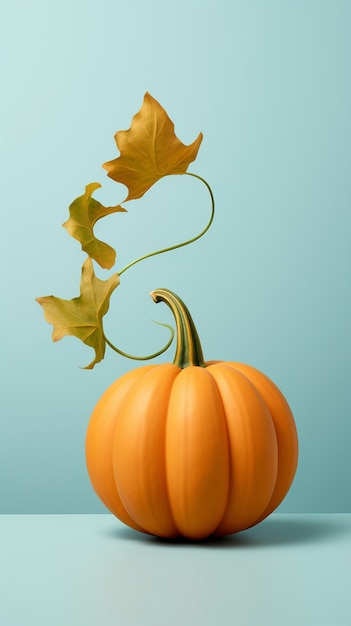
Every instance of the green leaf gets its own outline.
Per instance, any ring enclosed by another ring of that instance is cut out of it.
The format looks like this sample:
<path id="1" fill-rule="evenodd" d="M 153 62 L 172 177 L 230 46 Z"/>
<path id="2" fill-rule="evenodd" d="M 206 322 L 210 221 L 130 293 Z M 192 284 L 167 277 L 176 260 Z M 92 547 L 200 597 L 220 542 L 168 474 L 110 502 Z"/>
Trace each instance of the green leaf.
<path id="1" fill-rule="evenodd" d="M 95 190 L 101 187 L 100 183 L 91 183 L 85 187 L 85 193 L 81 196 L 75 199 L 69 207 L 70 217 L 63 225 L 67 230 L 69 234 L 80 242 L 83 250 L 103 268 L 109 269 L 114 265 L 116 257 L 116 253 L 114 249 L 106 243 L 101 241 L 95 237 L 93 230 L 95 223 L 102 217 L 118 212 L 127 212 L 124 208 L 119 205 L 112 207 L 106 207 L 92 197 Z"/>
<path id="2" fill-rule="evenodd" d="M 109 302 L 111 294 L 119 284 L 119 277 L 117 273 L 104 281 L 96 277 L 91 259 L 87 258 L 82 267 L 82 272 L 80 288 L 80 296 L 69 300 L 64 300 L 52 295 L 36 298 L 37 302 L 43 307 L 46 320 L 54 326 L 52 337 L 53 341 L 58 341 L 67 335 L 75 336 L 95 350 L 95 359 L 84 369 L 92 369 L 96 363 L 100 362 L 104 357 L 106 345 L 103 330 L 102 319 L 109 309 Z"/>
<path id="3" fill-rule="evenodd" d="M 146 93 L 140 111 L 133 117 L 130 129 L 123 131 L 118 131 L 115 135 L 116 143 L 121 155 L 113 160 L 103 164 L 110 178 L 127 186 L 129 192 L 126 200 L 136 199 L 141 197 L 151 186 L 164 176 L 175 174 L 184 174 L 190 163 L 195 160 L 203 137 L 202 132 L 198 135 L 197 139 L 189 146 L 183 144 L 175 135 L 173 123 L 164 109 L 150 94 Z"/>

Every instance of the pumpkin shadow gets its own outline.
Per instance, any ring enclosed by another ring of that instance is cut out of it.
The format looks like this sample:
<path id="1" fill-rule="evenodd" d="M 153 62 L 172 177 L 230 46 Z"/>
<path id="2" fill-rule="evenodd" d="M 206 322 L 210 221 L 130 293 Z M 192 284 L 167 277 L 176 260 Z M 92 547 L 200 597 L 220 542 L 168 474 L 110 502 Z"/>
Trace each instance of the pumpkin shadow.
<path id="1" fill-rule="evenodd" d="M 350 526 L 348 522 L 340 523 L 340 517 L 337 522 L 332 516 L 313 514 L 304 516 L 298 515 L 273 515 L 256 526 L 232 535 L 224 537 L 217 537 L 211 536 L 203 540 L 195 541 L 184 538 L 167 539 L 141 533 L 127 527 L 120 527 L 109 532 L 110 537 L 139 542 L 155 546 L 170 546 L 187 548 L 228 549 L 246 549 L 262 547 L 284 546 L 308 543 L 319 543 L 341 534 L 350 533 Z"/>

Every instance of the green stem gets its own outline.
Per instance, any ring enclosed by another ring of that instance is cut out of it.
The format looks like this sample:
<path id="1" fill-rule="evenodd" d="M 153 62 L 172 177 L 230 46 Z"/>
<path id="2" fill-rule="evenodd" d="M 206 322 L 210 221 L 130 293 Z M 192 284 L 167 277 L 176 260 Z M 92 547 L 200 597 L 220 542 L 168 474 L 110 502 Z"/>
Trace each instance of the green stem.
<path id="1" fill-rule="evenodd" d="M 150 355 L 144 356 L 136 356 L 125 352 L 118 348 L 108 340 L 108 339 L 104 334 L 104 341 L 108 344 L 110 348 L 122 356 L 130 359 L 135 360 L 141 361 L 150 360 L 164 353 L 170 346 L 174 338 L 175 333 L 173 328 L 169 325 L 155 321 L 158 325 L 166 327 L 170 330 L 171 334 L 170 338 L 167 343 L 163 348 L 156 352 Z"/>
<path id="2" fill-rule="evenodd" d="M 150 293 L 153 300 L 157 303 L 161 301 L 167 304 L 171 310 L 175 318 L 177 333 L 176 353 L 173 363 L 180 368 L 184 368 L 190 366 L 195 366 L 206 367 L 203 356 L 200 340 L 194 323 L 188 309 L 182 300 L 174 293 L 166 289 L 157 289 Z"/>
<path id="3" fill-rule="evenodd" d="M 177 346 L 176 355 L 174 363 L 181 367 L 185 367 L 189 365 L 196 365 L 205 366 L 202 354 L 201 346 L 195 326 L 188 310 L 182 301 L 173 293 L 164 289 L 152 292 L 152 296 L 156 302 L 161 300 L 167 303 L 175 316 L 177 328 Z M 196 236 L 181 243 L 152 252 L 142 256 L 131 262 L 118 272 L 119 276 L 136 264 L 148 258 L 183 247 L 192 243 L 201 238 L 209 229 L 213 221 L 215 213 L 215 202 L 213 193 L 211 188 L 207 181 L 199 175 L 185 171 L 186 175 L 196 178 L 202 182 L 206 187 L 210 195 L 211 203 L 211 213 L 210 218 L 205 228 Z M 118 348 L 104 336 L 104 340 L 114 351 L 123 356 L 131 359 L 143 361 L 152 359 L 160 355 L 166 351 L 172 343 L 174 336 L 174 329 L 168 325 L 155 322 L 161 325 L 169 328 L 171 332 L 171 337 L 165 346 L 157 352 L 151 355 L 141 357 L 128 354 Z"/>
<path id="4" fill-rule="evenodd" d="M 185 175 L 191 176 L 198 179 L 205 185 L 209 192 L 211 200 L 211 214 L 210 219 L 205 228 L 196 236 L 181 243 L 152 252 L 142 256 L 134 260 L 117 273 L 121 275 L 130 268 L 141 261 L 154 256 L 177 249 L 190 244 L 201 238 L 209 229 L 213 221 L 215 212 L 215 203 L 213 194 L 212 190 L 210 186 L 205 179 L 198 175 L 189 172 L 185 172 Z"/>

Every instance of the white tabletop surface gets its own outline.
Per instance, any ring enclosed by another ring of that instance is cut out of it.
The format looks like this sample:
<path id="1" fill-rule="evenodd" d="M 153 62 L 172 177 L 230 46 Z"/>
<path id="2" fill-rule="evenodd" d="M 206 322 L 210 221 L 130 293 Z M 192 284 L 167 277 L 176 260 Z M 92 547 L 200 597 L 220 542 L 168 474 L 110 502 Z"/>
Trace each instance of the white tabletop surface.
<path id="1" fill-rule="evenodd" d="M 0 625 L 5 626 L 290 626 L 351 626 L 351 514 L 275 514 L 256 527 L 225 539 L 196 543 L 164 541 L 138 533 L 124 526 L 112 515 L 0 515 Z"/>

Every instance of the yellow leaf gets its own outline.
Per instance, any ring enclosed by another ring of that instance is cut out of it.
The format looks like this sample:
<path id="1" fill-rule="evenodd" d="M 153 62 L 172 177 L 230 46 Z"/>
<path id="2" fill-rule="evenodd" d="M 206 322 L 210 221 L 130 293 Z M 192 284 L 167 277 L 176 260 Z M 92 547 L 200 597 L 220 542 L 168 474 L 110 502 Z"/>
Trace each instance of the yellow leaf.
<path id="1" fill-rule="evenodd" d="M 174 125 L 163 108 L 150 94 L 146 92 L 141 109 L 132 119 L 131 128 L 125 131 L 118 131 L 115 135 L 116 143 L 121 155 L 113 160 L 103 164 L 110 178 L 127 186 L 129 192 L 126 200 L 136 199 L 141 197 L 150 187 L 162 177 L 172 174 L 184 174 L 190 163 L 195 160 L 203 137 L 202 132 L 191 145 L 186 146 L 177 138 L 174 132 Z"/>
<path id="2" fill-rule="evenodd" d="M 105 281 L 96 277 L 91 259 L 87 258 L 82 267 L 82 273 L 80 289 L 80 296 L 69 300 L 63 300 L 52 295 L 50 296 L 36 298 L 37 302 L 43 307 L 46 321 L 54 326 L 52 335 L 53 341 L 57 341 L 66 335 L 75 336 L 95 350 L 95 359 L 84 369 L 92 369 L 94 365 L 103 359 L 105 352 L 105 342 L 102 323 L 102 318 L 108 312 L 110 295 L 119 284 L 119 277 L 117 273 Z"/>
<path id="3" fill-rule="evenodd" d="M 103 268 L 109 269 L 114 265 L 116 257 L 116 253 L 114 249 L 106 243 L 101 241 L 95 237 L 93 230 L 95 223 L 101 218 L 116 212 L 127 212 L 124 208 L 119 205 L 112 207 L 105 207 L 99 202 L 91 197 L 95 190 L 102 186 L 98 183 L 91 183 L 85 187 L 85 193 L 81 196 L 75 199 L 69 207 L 70 217 L 63 225 L 67 230 L 69 234 L 80 242 L 83 250 Z"/>

